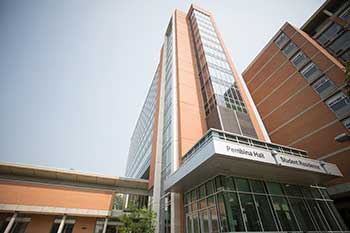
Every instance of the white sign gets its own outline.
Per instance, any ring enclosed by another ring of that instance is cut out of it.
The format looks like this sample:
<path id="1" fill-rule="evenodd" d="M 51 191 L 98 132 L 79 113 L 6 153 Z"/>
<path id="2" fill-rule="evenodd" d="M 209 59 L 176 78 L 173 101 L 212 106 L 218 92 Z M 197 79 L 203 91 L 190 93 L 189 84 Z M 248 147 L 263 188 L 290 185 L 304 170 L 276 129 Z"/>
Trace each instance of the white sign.
<path id="1" fill-rule="evenodd" d="M 257 148 L 253 148 L 249 146 L 245 146 L 240 144 L 230 143 L 219 141 L 214 141 L 215 152 L 219 154 L 232 156 L 240 158 L 258 161 L 267 163 L 276 164 L 276 162 L 270 152 L 262 149 Z"/>
<path id="2" fill-rule="evenodd" d="M 280 155 L 280 154 L 276 156 L 276 158 L 279 164 L 290 167 L 298 168 L 306 170 L 314 171 L 324 173 L 326 173 L 321 164 L 320 161 L 311 159 L 294 156 L 288 155 Z"/>

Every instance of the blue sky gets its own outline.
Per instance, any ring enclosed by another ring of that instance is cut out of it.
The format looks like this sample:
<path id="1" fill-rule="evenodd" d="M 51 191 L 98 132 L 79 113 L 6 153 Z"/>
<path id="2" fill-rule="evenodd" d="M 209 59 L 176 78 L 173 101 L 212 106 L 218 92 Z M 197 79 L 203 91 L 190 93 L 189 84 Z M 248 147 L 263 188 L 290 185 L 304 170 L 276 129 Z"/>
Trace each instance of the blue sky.
<path id="1" fill-rule="evenodd" d="M 86 171 L 103 174 L 124 176 L 130 138 L 157 65 L 164 32 L 172 12 L 176 8 L 186 12 L 192 1 L 140 1 L 94 0 L 90 1 L 76 0 L 47 1 L 31 0 L 26 1 L 12 0 L 1 0 L 0 6 L 0 161 L 14 162 Z M 325 0 L 270 0 L 228 1 L 194 1 L 194 3 L 212 12 L 237 70 L 240 74 L 250 62 L 284 23 L 288 21 L 299 28 Z"/>

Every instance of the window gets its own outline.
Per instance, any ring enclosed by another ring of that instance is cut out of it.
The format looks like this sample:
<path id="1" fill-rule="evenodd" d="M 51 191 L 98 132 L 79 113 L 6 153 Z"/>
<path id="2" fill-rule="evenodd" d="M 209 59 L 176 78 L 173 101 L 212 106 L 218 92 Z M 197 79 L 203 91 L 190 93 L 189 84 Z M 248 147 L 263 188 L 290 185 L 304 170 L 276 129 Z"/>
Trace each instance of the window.
<path id="1" fill-rule="evenodd" d="M 298 222 L 300 226 L 301 230 L 306 231 L 314 231 L 316 230 L 314 225 L 313 225 L 311 217 L 308 212 L 306 207 L 302 199 L 291 198 L 290 200 L 291 208 L 292 208 Z"/>
<path id="2" fill-rule="evenodd" d="M 275 183 L 269 182 L 267 184 L 268 189 L 270 194 L 281 195 L 283 195 L 283 191 L 281 185 L 279 183 Z"/>
<path id="3" fill-rule="evenodd" d="M 273 202 L 273 206 L 277 214 L 279 220 L 281 224 L 283 232 L 284 231 L 297 231 L 298 229 L 297 224 L 293 215 L 287 202 L 286 198 L 280 197 L 272 197 Z"/>
<path id="4" fill-rule="evenodd" d="M 270 202 L 267 197 L 268 196 L 262 195 L 255 195 L 256 205 L 257 208 L 260 215 L 261 221 L 265 232 L 266 231 L 277 231 L 276 223 L 275 223 L 272 211 Z"/>
<path id="5" fill-rule="evenodd" d="M 243 218 L 245 222 L 247 229 L 247 231 L 261 231 L 261 228 L 259 219 L 255 206 L 253 198 L 251 194 L 239 194 L 240 200 L 241 200 L 242 210 L 244 218 Z"/>
<path id="6" fill-rule="evenodd" d="M 245 231 L 243 222 L 242 215 L 240 210 L 240 206 L 238 201 L 237 194 L 235 193 L 225 193 L 225 202 L 226 210 L 229 222 L 230 230 L 233 231 Z"/>
<path id="7" fill-rule="evenodd" d="M 321 34 L 317 39 L 317 40 L 320 44 L 325 45 L 330 41 L 341 31 L 342 27 L 339 25 L 335 23 L 333 23 L 330 27 Z"/>
<path id="8" fill-rule="evenodd" d="M 330 108 L 335 112 L 336 112 L 344 108 L 349 105 L 349 102 L 346 97 L 342 92 L 339 92 L 333 96 L 326 101 L 326 103 L 329 107 Z"/>
<path id="9" fill-rule="evenodd" d="M 250 191 L 249 184 L 247 179 L 239 178 L 235 178 L 236 183 L 237 187 L 238 190 L 241 191 L 249 192 Z"/>
<path id="10" fill-rule="evenodd" d="M 282 51 L 285 55 L 289 55 L 294 51 L 296 51 L 294 50 L 298 48 L 297 47 L 293 42 L 289 42 L 286 47 L 284 47 Z"/>
<path id="11" fill-rule="evenodd" d="M 73 228 L 75 223 L 75 220 L 73 219 L 66 219 L 64 223 L 64 225 L 62 233 L 71 233 L 73 232 Z M 55 219 L 50 232 L 52 233 L 56 233 L 57 232 L 59 227 L 62 220 L 61 218 L 56 218 L 58 219 Z"/>
<path id="12" fill-rule="evenodd" d="M 338 55 L 342 53 L 342 52 L 347 50 L 350 46 L 350 32 L 346 32 L 343 34 L 332 43 L 329 47 L 329 48 L 334 54 Z"/>
<path id="13" fill-rule="evenodd" d="M 258 180 L 250 180 L 250 183 L 253 190 L 253 192 L 258 193 L 266 193 L 263 182 Z"/>
<path id="14" fill-rule="evenodd" d="M 333 90 L 337 88 L 336 87 L 334 83 L 330 80 L 327 77 L 323 76 L 316 82 L 312 85 L 313 89 L 320 95 L 322 95 L 325 91 L 329 90 Z"/>
<path id="15" fill-rule="evenodd" d="M 28 224 L 31 220 L 31 218 L 29 217 L 17 217 L 16 216 L 15 221 L 12 226 L 9 233 L 25 233 Z M 9 217 L 4 220 L 6 221 L 1 222 L 0 220 L 0 232 L 4 232 L 11 219 L 11 217 Z"/>
<path id="16" fill-rule="evenodd" d="M 305 77 L 305 79 L 309 80 L 311 83 L 312 79 L 313 78 L 314 78 L 320 74 L 321 74 L 321 72 L 314 63 L 310 63 L 310 64 L 305 67 L 305 68 L 301 70 L 301 74 Z"/>
<path id="17" fill-rule="evenodd" d="M 284 44 L 288 41 L 289 38 L 283 33 L 281 33 L 275 41 L 275 44 L 280 48 L 282 48 Z"/>
<path id="18" fill-rule="evenodd" d="M 304 54 L 303 52 L 299 51 L 291 60 L 291 61 L 293 64 L 293 65 L 297 67 L 305 61 L 307 60 L 307 58 Z"/>
<path id="19" fill-rule="evenodd" d="M 348 117 L 343 120 L 342 121 L 343 124 L 345 128 L 350 129 L 350 117 Z"/>

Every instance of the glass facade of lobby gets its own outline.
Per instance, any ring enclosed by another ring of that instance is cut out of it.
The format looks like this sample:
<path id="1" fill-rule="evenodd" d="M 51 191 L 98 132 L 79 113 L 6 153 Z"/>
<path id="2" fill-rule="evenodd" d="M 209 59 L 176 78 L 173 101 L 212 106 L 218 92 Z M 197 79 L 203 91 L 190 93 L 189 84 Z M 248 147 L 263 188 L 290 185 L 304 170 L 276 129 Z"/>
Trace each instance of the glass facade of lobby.
<path id="1" fill-rule="evenodd" d="M 186 232 L 191 233 L 224 232 L 260 232 L 265 231 L 269 232 L 278 231 L 308 232 L 319 231 L 344 231 L 345 227 L 334 206 L 332 201 L 329 197 L 326 188 L 313 186 L 304 186 L 271 182 L 220 175 L 188 191 L 184 195 L 184 204 L 186 219 Z"/>

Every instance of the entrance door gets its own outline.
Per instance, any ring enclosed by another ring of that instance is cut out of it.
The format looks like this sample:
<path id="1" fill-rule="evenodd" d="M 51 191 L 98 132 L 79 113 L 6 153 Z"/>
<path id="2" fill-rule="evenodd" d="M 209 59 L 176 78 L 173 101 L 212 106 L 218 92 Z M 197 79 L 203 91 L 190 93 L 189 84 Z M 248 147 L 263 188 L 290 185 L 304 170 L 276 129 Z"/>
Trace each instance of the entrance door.
<path id="1" fill-rule="evenodd" d="M 207 209 L 205 210 L 200 211 L 200 221 L 201 233 L 211 233 L 211 231 L 209 225 L 209 214 Z"/>

